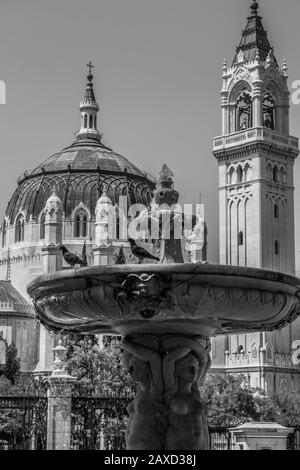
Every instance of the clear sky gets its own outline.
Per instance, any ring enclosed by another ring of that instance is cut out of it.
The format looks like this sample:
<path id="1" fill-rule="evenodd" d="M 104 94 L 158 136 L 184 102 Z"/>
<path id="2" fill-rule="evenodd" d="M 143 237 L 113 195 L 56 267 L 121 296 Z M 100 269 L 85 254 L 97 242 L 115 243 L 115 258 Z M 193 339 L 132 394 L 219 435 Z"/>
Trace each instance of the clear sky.
<path id="1" fill-rule="evenodd" d="M 4 0 L 0 0 L 0 79 L 5 81 L 7 86 L 7 105 L 0 105 L 0 213 L 4 212 L 7 203 L 16 186 L 16 178 L 72 142 L 80 121 L 78 105 L 83 96 L 86 72 L 85 64 L 91 59 L 95 66 L 94 70 L 96 95 L 101 107 L 100 128 L 104 134 L 104 143 L 125 156 L 142 169 L 156 176 L 163 163 L 167 163 L 175 174 L 176 186 L 186 203 L 197 202 L 201 191 L 208 225 L 209 258 L 211 262 L 218 262 L 218 168 L 211 151 L 213 137 L 220 135 L 221 123 L 220 98 L 222 62 L 225 56 L 230 64 L 249 13 L 250 0 Z M 299 47 L 300 43 L 300 0 L 260 0 L 260 11 L 280 65 L 285 58 L 288 62 L 290 82 L 300 79 Z M 297 215 L 300 208 L 300 159 L 295 167 L 296 203 L 296 251 L 300 251 L 300 226 Z M 299 137 L 300 106 L 291 105 L 291 133 Z M 300 270 L 300 256 L 297 252 L 297 263 Z"/>

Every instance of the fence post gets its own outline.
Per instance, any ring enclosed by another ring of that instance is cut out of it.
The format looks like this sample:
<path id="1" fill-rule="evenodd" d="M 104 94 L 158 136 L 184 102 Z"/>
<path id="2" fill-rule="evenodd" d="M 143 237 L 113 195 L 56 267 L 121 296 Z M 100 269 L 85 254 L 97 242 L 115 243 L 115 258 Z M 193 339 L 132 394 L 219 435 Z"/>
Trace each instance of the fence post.
<path id="1" fill-rule="evenodd" d="M 71 438 L 71 416 L 72 394 L 72 387 L 77 378 L 69 375 L 65 369 L 65 358 L 66 348 L 63 346 L 61 341 L 59 341 L 58 346 L 53 349 L 55 357 L 55 368 L 52 374 L 49 378 L 48 401 L 47 432 L 47 450 L 70 450 Z"/>

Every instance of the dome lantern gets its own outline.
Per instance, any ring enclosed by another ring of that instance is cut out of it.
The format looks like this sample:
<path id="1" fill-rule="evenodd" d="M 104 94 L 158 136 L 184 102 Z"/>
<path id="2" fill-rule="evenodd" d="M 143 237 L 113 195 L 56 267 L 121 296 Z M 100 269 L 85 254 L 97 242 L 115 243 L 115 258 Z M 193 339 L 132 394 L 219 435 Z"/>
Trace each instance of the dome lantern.
<path id="1" fill-rule="evenodd" d="M 80 104 L 81 118 L 81 126 L 80 130 L 76 134 L 76 140 L 87 139 L 92 139 L 101 142 L 102 134 L 98 131 L 97 126 L 97 114 L 99 110 L 99 106 L 96 100 L 93 87 L 93 81 L 92 68 L 94 67 L 90 60 L 87 65 L 89 72 L 87 76 L 87 82 L 85 94 L 83 101 L 82 100 Z"/>

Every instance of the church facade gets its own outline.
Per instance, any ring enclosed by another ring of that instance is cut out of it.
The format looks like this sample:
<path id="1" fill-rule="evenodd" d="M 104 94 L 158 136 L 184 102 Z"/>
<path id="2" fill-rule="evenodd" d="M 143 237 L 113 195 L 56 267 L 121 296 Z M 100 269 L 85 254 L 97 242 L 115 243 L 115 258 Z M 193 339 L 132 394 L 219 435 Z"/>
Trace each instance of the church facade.
<path id="1" fill-rule="evenodd" d="M 258 12 L 258 4 L 255 0 L 251 5 L 251 12 L 231 66 L 223 65 L 222 110 L 222 135 L 214 139 L 213 153 L 219 165 L 219 230 L 220 264 L 246 266 L 278 271 L 295 275 L 294 202 L 294 164 L 299 152 L 297 138 L 289 134 L 289 107 L 288 70 L 285 62 L 279 66 Z M 285 391 L 300 392 L 300 369 L 292 364 L 292 346 L 294 341 L 300 338 L 300 320 L 280 331 L 260 333 L 244 333 L 222 336 L 213 340 L 212 351 L 213 367 L 215 371 L 243 372 L 247 376 L 252 386 L 261 388 L 271 394 Z"/>

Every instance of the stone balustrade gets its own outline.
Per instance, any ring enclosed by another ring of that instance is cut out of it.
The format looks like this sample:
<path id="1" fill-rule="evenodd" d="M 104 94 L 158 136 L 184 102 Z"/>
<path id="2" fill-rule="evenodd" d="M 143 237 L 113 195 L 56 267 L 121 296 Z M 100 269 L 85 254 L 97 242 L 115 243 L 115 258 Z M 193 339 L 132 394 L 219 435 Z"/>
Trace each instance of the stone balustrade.
<path id="1" fill-rule="evenodd" d="M 258 127 L 254 128 L 251 128 L 225 136 L 221 136 L 214 139 L 213 144 L 213 150 L 216 151 L 231 148 L 245 143 L 245 144 L 257 141 L 262 141 L 271 143 L 276 144 L 282 147 L 291 148 L 298 152 L 299 139 L 295 137 L 282 134 L 274 131 L 268 128 L 262 127 Z"/>

